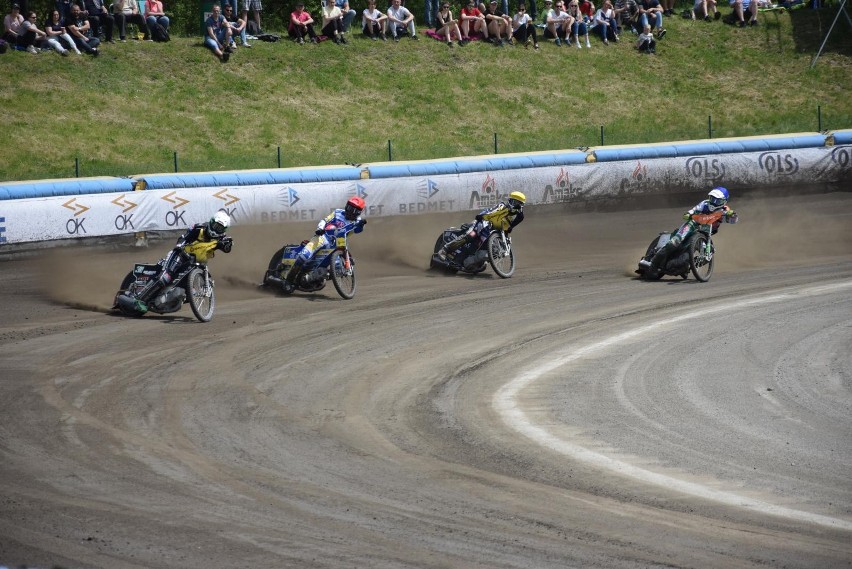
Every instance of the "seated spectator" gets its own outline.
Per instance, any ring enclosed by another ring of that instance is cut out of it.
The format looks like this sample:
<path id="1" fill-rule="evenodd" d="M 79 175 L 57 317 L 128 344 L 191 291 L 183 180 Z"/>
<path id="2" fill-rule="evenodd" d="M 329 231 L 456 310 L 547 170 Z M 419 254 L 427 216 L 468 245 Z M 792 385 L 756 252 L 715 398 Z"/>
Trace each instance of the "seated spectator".
<path id="1" fill-rule="evenodd" d="M 603 5 L 597 12 L 594 19 L 594 26 L 600 34 L 605 45 L 609 45 L 609 40 L 616 42 L 620 39 L 617 32 L 617 26 L 612 5 L 610 0 L 604 0 Z"/>
<path id="2" fill-rule="evenodd" d="M 138 5 L 136 0 L 115 0 L 113 3 L 113 13 L 115 20 L 118 24 L 120 41 L 126 41 L 126 24 L 131 23 L 137 25 L 142 32 L 145 40 L 152 41 L 149 32 L 145 18 L 139 12 Z"/>
<path id="3" fill-rule="evenodd" d="M 536 30 L 531 16 L 526 13 L 526 7 L 524 3 L 519 3 L 518 10 L 512 21 L 513 31 L 513 39 L 527 47 L 532 44 L 537 51 L 539 48 Z"/>
<path id="4" fill-rule="evenodd" d="M 234 37 L 239 36 L 242 46 L 250 48 L 253 46 L 247 42 L 247 22 L 241 18 L 238 18 L 233 7 L 230 3 L 226 3 L 222 8 L 224 16 L 231 28 L 231 37 L 230 46 L 235 48 L 236 44 Z"/>
<path id="5" fill-rule="evenodd" d="M 54 9 L 45 23 L 45 31 L 47 35 L 47 43 L 55 50 L 64 56 L 68 55 L 69 51 L 73 51 L 78 55 L 83 55 L 77 47 L 73 39 L 68 33 L 60 14 L 58 10 Z"/>
<path id="6" fill-rule="evenodd" d="M 29 11 L 21 26 L 17 39 L 17 45 L 18 49 L 23 49 L 34 54 L 39 54 L 38 48 L 48 35 L 37 27 L 37 16 L 35 12 Z"/>
<path id="7" fill-rule="evenodd" d="M 76 3 L 80 8 L 83 17 L 88 18 L 88 11 L 86 10 L 84 0 L 55 0 L 55 8 L 60 11 L 61 17 L 66 22 L 70 21 L 71 13 L 71 6 Z"/>
<path id="8" fill-rule="evenodd" d="M 66 27 L 73 40 L 78 49 L 95 57 L 99 55 L 98 47 L 100 43 L 99 39 L 92 36 L 91 27 L 87 18 L 84 17 L 78 5 L 74 4 L 71 7 L 70 20 L 66 22 Z"/>
<path id="9" fill-rule="evenodd" d="M 322 8 L 322 28 L 321 33 L 326 36 L 333 38 L 334 44 L 344 44 L 348 43 L 343 32 L 343 14 L 340 8 L 334 2 L 328 1 Z"/>
<path id="10" fill-rule="evenodd" d="M 591 0 L 579 0 L 579 8 L 581 13 L 588 18 L 589 21 L 593 22 L 594 19 L 597 12 L 596 8 L 594 4 Z"/>
<path id="11" fill-rule="evenodd" d="M 214 4 L 212 13 L 205 22 L 206 34 L 204 40 L 205 45 L 224 63 L 228 62 L 233 49 L 230 47 L 231 37 L 231 28 L 225 19 L 221 12 L 221 8 L 219 4 Z"/>
<path id="12" fill-rule="evenodd" d="M 471 33 L 478 33 L 482 35 L 485 40 L 488 40 L 488 31 L 484 15 L 475 5 L 474 0 L 468 0 L 465 8 L 462 8 L 460 12 L 460 31 L 462 35 L 462 41 L 466 43 L 470 42 L 470 37 Z"/>
<path id="13" fill-rule="evenodd" d="M 646 25 L 651 24 L 653 30 L 658 40 L 665 36 L 666 31 L 663 27 L 663 15 L 664 9 L 660 4 L 659 0 L 640 0 L 639 9 L 640 16 L 639 21 L 643 30 Z"/>
<path id="14" fill-rule="evenodd" d="M 109 11 L 105 5 L 103 0 L 85 0 L 85 11 L 91 27 L 93 36 L 99 38 L 102 30 L 106 41 L 110 43 L 114 43 L 113 34 L 115 21 L 114 17 Z"/>
<path id="15" fill-rule="evenodd" d="M 754 26 L 758 25 L 757 15 L 758 11 L 758 2 L 755 0 L 730 0 L 730 4 L 739 27 L 745 27 L 746 25 L 750 25 Z M 747 14 L 749 18 L 747 22 L 746 18 Z"/>
<path id="16" fill-rule="evenodd" d="M 335 0 L 335 4 L 340 10 L 343 16 L 342 24 L 343 24 L 343 33 L 350 33 L 351 25 L 357 15 L 357 12 L 351 8 L 348 0 Z"/>
<path id="17" fill-rule="evenodd" d="M 288 35 L 293 38 L 298 44 L 304 44 L 304 38 L 307 35 L 312 43 L 318 43 L 318 39 L 313 27 L 314 21 L 310 13 L 304 10 L 304 2 L 300 1 L 296 5 L 295 10 L 291 13 L 290 20 L 288 27 Z"/>
<path id="18" fill-rule="evenodd" d="M 161 0 L 145 0 L 145 15 L 146 24 L 153 39 L 155 36 L 154 30 L 158 25 L 162 27 L 165 32 L 165 41 L 168 41 L 168 33 L 170 21 L 164 10 Z"/>
<path id="19" fill-rule="evenodd" d="M 546 28 L 547 16 L 550 10 L 552 10 L 552 0 L 544 0 L 544 7 L 541 13 L 541 20 L 537 26 L 537 27 L 542 28 Z"/>
<path id="20" fill-rule="evenodd" d="M 579 11 L 579 4 L 578 0 L 570 0 L 568 7 L 568 14 L 573 20 L 571 27 L 571 34 L 573 37 L 577 48 L 581 48 L 580 40 L 580 36 L 584 36 L 586 48 L 590 48 L 589 34 L 590 20 Z M 569 35 L 569 46 L 571 39 Z"/>
<path id="21" fill-rule="evenodd" d="M 642 33 L 642 26 L 640 22 L 640 14 L 639 7 L 636 0 L 615 0 L 614 7 L 614 11 L 617 23 L 617 28 L 620 30 L 627 29 L 637 34 Z"/>
<path id="22" fill-rule="evenodd" d="M 4 17 L 4 28 L 3 39 L 8 43 L 13 46 L 17 45 L 19 36 L 22 33 L 21 28 L 24 22 L 24 19 L 20 12 L 20 6 L 17 4 L 13 4 L 10 13 Z"/>
<path id="23" fill-rule="evenodd" d="M 488 28 L 489 36 L 492 42 L 499 46 L 503 45 L 511 39 L 511 19 L 501 10 L 497 6 L 497 0 L 490 0 L 489 4 L 484 13 Z"/>
<path id="24" fill-rule="evenodd" d="M 388 24 L 393 40 L 399 42 L 400 36 L 407 33 L 412 40 L 418 40 L 415 27 L 413 14 L 408 9 L 401 5 L 401 0 L 392 0 L 392 5 L 387 9 Z"/>
<path id="25" fill-rule="evenodd" d="M 446 37 L 446 42 L 449 47 L 453 46 L 453 40 L 454 36 L 458 40 L 460 45 L 465 45 L 462 40 L 462 36 L 456 20 L 452 16 L 450 9 L 450 5 L 443 1 L 436 15 L 435 32 L 440 36 Z"/>
<path id="26" fill-rule="evenodd" d="M 549 39 L 552 38 L 556 46 L 561 46 L 564 40 L 567 43 L 570 33 L 572 22 L 564 8 L 564 0 L 558 0 L 553 8 L 549 12 L 546 19 L 546 26 L 544 36 Z"/>
<path id="27" fill-rule="evenodd" d="M 718 12 L 716 0 L 695 0 L 691 13 L 691 19 L 695 20 L 696 17 L 707 21 L 718 20 L 721 16 L 721 12 Z M 713 15 L 711 18 L 711 11 Z"/>
<path id="28" fill-rule="evenodd" d="M 643 29 L 642 34 L 640 32 L 636 47 L 641 53 L 654 54 L 656 53 L 655 49 L 656 41 L 652 33 L 650 25 L 646 24 Z"/>
<path id="29" fill-rule="evenodd" d="M 375 0 L 368 0 L 368 7 L 363 10 L 362 19 L 362 27 L 364 35 L 375 40 L 379 38 L 383 41 L 386 41 L 386 27 L 388 19 L 387 16 L 377 9 Z"/>

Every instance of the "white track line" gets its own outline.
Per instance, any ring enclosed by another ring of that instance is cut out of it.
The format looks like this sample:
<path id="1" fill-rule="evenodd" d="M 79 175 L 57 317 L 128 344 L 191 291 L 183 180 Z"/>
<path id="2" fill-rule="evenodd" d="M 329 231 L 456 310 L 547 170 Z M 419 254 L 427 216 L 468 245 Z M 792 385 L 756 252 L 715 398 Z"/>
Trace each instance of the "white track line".
<path id="1" fill-rule="evenodd" d="M 678 316 L 665 318 L 653 323 L 620 333 L 595 343 L 569 350 L 539 366 L 522 373 L 504 385 L 495 393 L 492 404 L 507 425 L 541 445 L 563 454 L 641 481 L 662 486 L 688 494 L 734 506 L 796 520 L 852 531 L 852 522 L 845 520 L 793 509 L 753 499 L 653 472 L 590 450 L 550 433 L 544 427 L 534 424 L 517 404 L 516 398 L 519 392 L 550 371 L 594 353 L 603 351 L 624 341 L 688 320 L 716 313 L 787 300 L 798 296 L 828 294 L 852 287 L 852 280 L 839 283 L 812 287 L 791 292 L 758 297 L 725 303 L 714 307 L 704 307 Z"/>

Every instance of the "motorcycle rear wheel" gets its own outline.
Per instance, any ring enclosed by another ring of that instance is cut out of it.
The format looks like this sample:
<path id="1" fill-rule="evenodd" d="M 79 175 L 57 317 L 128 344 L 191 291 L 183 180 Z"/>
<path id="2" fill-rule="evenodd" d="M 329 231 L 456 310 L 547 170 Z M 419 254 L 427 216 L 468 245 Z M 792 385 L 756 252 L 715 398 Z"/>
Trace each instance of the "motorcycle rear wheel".
<path id="1" fill-rule="evenodd" d="M 515 265 L 514 254 L 510 247 L 508 254 L 505 248 L 498 232 L 492 232 L 489 236 L 486 244 L 489 261 L 495 273 L 502 278 L 510 278 L 513 274 L 515 270 Z"/>
<path id="2" fill-rule="evenodd" d="M 347 252 L 336 250 L 331 255 L 329 268 L 331 279 L 335 288 L 341 297 L 345 299 L 351 299 L 355 296 L 356 285 L 354 265 L 351 258 Z"/>
<path id="3" fill-rule="evenodd" d="M 269 283 L 268 278 L 271 276 L 281 276 L 275 274 L 278 267 L 284 251 L 285 247 L 283 247 L 275 252 L 271 258 L 269 262 L 267 271 L 266 271 L 263 279 L 262 286 L 267 286 Z"/>
<path id="4" fill-rule="evenodd" d="M 132 284 L 136 281 L 136 277 L 131 270 L 122 281 L 120 288 L 116 296 L 116 300 L 114 303 L 114 308 L 118 309 L 123 314 L 127 316 L 137 317 L 141 317 L 145 314 L 142 312 L 128 310 L 121 307 L 117 300 L 117 297 L 122 294 L 132 296 L 130 288 Z"/>
<path id="5" fill-rule="evenodd" d="M 199 321 L 204 322 L 208 322 L 212 319 L 215 308 L 215 296 L 214 289 L 212 285 L 207 289 L 205 281 L 204 273 L 201 269 L 195 268 L 185 278 L 187 299 L 194 314 Z"/>
<path id="6" fill-rule="evenodd" d="M 699 233 L 693 238 L 690 250 L 690 257 L 689 261 L 692 274 L 699 282 L 707 282 L 710 278 L 713 272 L 714 264 L 714 256 L 710 257 L 709 262 L 706 258 L 704 252 L 709 239 L 706 235 Z M 711 242 L 711 251 L 713 250 Z"/>

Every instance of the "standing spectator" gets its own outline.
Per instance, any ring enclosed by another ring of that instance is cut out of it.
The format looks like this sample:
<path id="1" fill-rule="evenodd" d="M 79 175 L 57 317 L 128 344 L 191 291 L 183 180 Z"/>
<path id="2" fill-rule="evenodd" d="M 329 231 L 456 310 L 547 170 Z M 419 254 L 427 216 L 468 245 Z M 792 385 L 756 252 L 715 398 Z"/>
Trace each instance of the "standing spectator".
<path id="1" fill-rule="evenodd" d="M 10 13 L 4 17 L 4 28 L 3 39 L 8 43 L 13 46 L 17 44 L 19 36 L 22 33 L 21 28 L 24 22 L 24 19 L 20 12 L 20 6 L 17 4 L 12 4 Z"/>
<path id="2" fill-rule="evenodd" d="M 37 48 L 48 35 L 37 27 L 37 14 L 31 10 L 21 25 L 17 40 L 17 45 L 18 49 L 24 49 L 33 54 L 38 54 L 39 52 Z M 67 50 L 64 54 L 67 55 Z"/>
<path id="3" fill-rule="evenodd" d="M 163 5 L 161 0 L 145 0 L 145 14 L 146 24 L 153 37 L 154 32 L 158 25 L 162 27 L 166 34 L 160 36 L 166 41 L 168 40 L 168 32 L 170 21 L 164 10 Z"/>
<path id="4" fill-rule="evenodd" d="M 368 6 L 363 10 L 362 19 L 362 27 L 364 35 L 375 40 L 379 37 L 382 41 L 386 41 L 386 34 L 387 16 L 377 9 L 375 0 L 368 0 Z"/>
<path id="5" fill-rule="evenodd" d="M 236 45 L 234 38 L 235 36 L 239 36 L 243 47 L 251 48 L 253 46 L 247 42 L 247 22 L 241 18 L 238 18 L 233 7 L 229 4 L 226 3 L 222 8 L 223 14 L 231 29 L 231 37 L 230 44 L 232 47 Z"/>
<path id="6" fill-rule="evenodd" d="M 205 20 L 206 34 L 204 40 L 205 45 L 224 63 L 228 62 L 232 49 L 230 46 L 231 32 L 230 26 L 221 12 L 221 8 L 219 4 L 214 4 L 211 15 Z"/>
<path id="7" fill-rule="evenodd" d="M 641 53 L 654 54 L 656 53 L 655 49 L 656 43 L 654 36 L 651 31 L 650 25 L 646 24 L 639 35 L 636 47 Z"/>
<path id="8" fill-rule="evenodd" d="M 333 37 L 334 44 L 344 44 L 348 43 L 343 32 L 343 14 L 341 10 L 335 3 L 328 0 L 322 8 L 323 25 L 321 30 L 322 34 L 328 37 Z"/>
<path id="9" fill-rule="evenodd" d="M 436 25 L 436 15 L 438 11 L 438 0 L 424 0 L 424 7 L 425 11 L 424 24 L 426 28 L 435 28 L 435 31 L 438 32 L 438 28 Z"/>
<path id="10" fill-rule="evenodd" d="M 518 7 L 518 11 L 514 17 L 512 22 L 513 30 L 513 37 L 519 42 L 528 47 L 531 43 L 537 51 L 539 47 L 536 30 L 532 17 L 526 13 L 526 7 L 524 3 L 520 3 Z"/>
<path id="11" fill-rule="evenodd" d="M 82 55 L 77 47 L 72 37 L 68 34 L 65 26 L 59 11 L 54 9 L 45 23 L 45 31 L 47 35 L 46 42 L 62 55 L 67 56 L 70 49 L 78 55 Z"/>
<path id="12" fill-rule="evenodd" d="M 616 42 L 619 40 L 613 8 L 610 0 L 605 0 L 602 6 L 596 13 L 594 21 L 594 26 L 599 30 L 604 44 L 608 45 L 610 39 Z"/>
<path id="13" fill-rule="evenodd" d="M 571 26 L 571 31 L 577 48 L 581 48 L 580 40 L 580 36 L 584 36 L 586 48 L 590 48 L 589 34 L 590 20 L 579 11 L 579 4 L 578 0 L 570 0 L 568 7 L 568 13 L 573 19 Z M 570 44 L 570 36 L 569 38 L 569 46 Z"/>
<path id="14" fill-rule="evenodd" d="M 489 5 L 484 13 L 488 28 L 489 35 L 497 46 L 502 46 L 507 41 L 511 39 L 511 19 L 502 11 L 497 8 L 497 0 L 490 0 Z"/>
<path id="15" fill-rule="evenodd" d="M 304 44 L 304 38 L 307 35 L 312 43 L 317 43 L 318 39 L 313 27 L 314 21 L 310 13 L 304 10 L 304 2 L 300 1 L 296 5 L 295 10 L 291 13 L 288 28 L 288 34 L 299 44 Z M 375 0 L 372 4 L 375 5 Z"/>
<path id="16" fill-rule="evenodd" d="M 488 31 L 484 15 L 475 5 L 474 0 L 468 0 L 465 8 L 462 8 L 460 12 L 460 30 L 462 34 L 462 41 L 466 43 L 470 42 L 470 36 L 472 32 L 480 33 L 486 41 L 488 38 Z"/>
<path id="17" fill-rule="evenodd" d="M 460 45 L 464 45 L 462 39 L 461 32 L 455 19 L 453 19 L 449 4 L 445 0 L 441 5 L 440 9 L 436 15 L 436 19 L 435 32 L 440 36 L 442 35 L 446 37 L 446 42 L 449 47 L 453 47 L 453 37 L 457 38 Z"/>
<path id="18" fill-rule="evenodd" d="M 255 29 L 250 31 L 251 35 L 258 35 L 263 33 L 261 26 L 260 14 L 262 10 L 262 4 L 261 0 L 243 0 L 242 20 L 248 22 L 248 12 L 252 10 L 254 19 Z"/>
<path id="19" fill-rule="evenodd" d="M 757 0 L 730 0 L 730 5 L 737 20 L 739 27 L 745 27 L 746 25 L 750 25 L 754 26 L 758 25 L 757 17 L 758 9 L 758 4 Z M 745 17 L 747 14 L 749 17 L 748 23 L 745 18 Z"/>
<path id="20" fill-rule="evenodd" d="M 351 8 L 348 0 L 335 0 L 335 5 L 340 9 L 343 16 L 343 33 L 350 33 L 351 25 L 357 15 L 357 12 Z"/>
<path id="21" fill-rule="evenodd" d="M 412 40 L 418 40 L 415 27 L 413 14 L 408 9 L 401 5 L 401 0 L 392 0 L 392 4 L 388 9 L 387 14 L 392 37 L 394 41 L 399 41 L 400 35 L 407 33 Z"/>
<path id="22" fill-rule="evenodd" d="M 85 0 L 85 8 L 90 25 L 92 29 L 93 36 L 99 38 L 103 29 L 106 42 L 114 43 L 113 34 L 115 21 L 114 17 L 109 11 L 102 0 Z"/>
<path id="23" fill-rule="evenodd" d="M 79 6 L 74 3 L 71 7 L 70 21 L 66 22 L 68 31 L 75 43 L 78 49 L 97 58 L 99 54 L 98 47 L 100 43 L 99 39 L 92 36 L 91 27 L 87 18 L 83 16 Z"/>
<path id="24" fill-rule="evenodd" d="M 143 39 L 150 41 L 150 36 L 146 21 L 142 14 L 139 13 L 138 5 L 136 0 L 115 0 L 113 3 L 113 15 L 118 24 L 120 40 L 123 42 L 126 41 L 126 26 L 128 22 L 137 25 L 143 33 Z"/>
<path id="25" fill-rule="evenodd" d="M 564 9 L 564 5 L 563 0 L 557 0 L 555 7 L 549 10 L 546 20 L 545 38 L 553 38 L 556 46 L 561 46 L 564 39 L 567 43 L 573 21 L 573 18 L 569 18 L 569 14 Z"/>
<path id="26" fill-rule="evenodd" d="M 668 16 L 672 16 L 675 12 L 674 7 L 675 9 L 675 0 L 661 0 L 662 6 L 664 10 L 664 15 Z"/>
<path id="27" fill-rule="evenodd" d="M 657 39 L 661 39 L 665 36 L 666 31 L 663 27 L 663 14 L 664 10 L 658 0 L 640 0 L 639 8 L 640 16 L 639 22 L 643 30 L 646 25 L 651 24 Z M 651 21 L 653 19 L 653 25 Z"/>
<path id="28" fill-rule="evenodd" d="M 707 21 L 711 21 L 714 19 L 718 20 L 721 16 L 721 12 L 718 12 L 716 0 L 695 0 L 691 13 L 691 17 L 694 21 L 697 17 Z M 712 10 L 713 16 L 710 15 Z"/>

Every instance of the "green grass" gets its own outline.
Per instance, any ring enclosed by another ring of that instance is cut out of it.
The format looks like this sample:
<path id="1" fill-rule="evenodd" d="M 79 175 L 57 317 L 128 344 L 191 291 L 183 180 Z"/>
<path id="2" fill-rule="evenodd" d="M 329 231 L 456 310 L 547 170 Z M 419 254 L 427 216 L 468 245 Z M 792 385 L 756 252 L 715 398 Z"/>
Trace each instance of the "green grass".
<path id="1" fill-rule="evenodd" d="M 0 181 L 73 177 L 77 157 L 81 176 L 124 175 L 174 171 L 174 152 L 181 172 L 276 167 L 279 146 L 282 167 L 386 161 L 390 139 L 394 161 L 494 153 L 494 133 L 500 153 L 561 149 L 599 145 L 603 125 L 605 144 L 627 144 L 708 138 L 708 116 L 712 116 L 712 138 L 817 131 L 819 105 L 823 130 L 852 128 L 852 35 L 842 16 L 814 70 L 808 67 L 836 13 L 831 9 L 761 14 L 761 27 L 740 29 L 719 23 L 691 22 L 678 17 L 666 19 L 668 32 L 655 57 L 640 55 L 631 48 L 635 36 L 624 34 L 622 43 L 605 47 L 593 36 L 591 49 L 559 48 L 546 41 L 539 52 L 516 47 L 499 49 L 479 42 L 452 49 L 421 34 L 421 41 L 373 42 L 354 35 L 348 46 L 255 42 L 253 49 L 240 48 L 227 65 L 219 63 L 197 38 L 174 38 L 168 45 L 134 41 L 104 47 L 98 59 L 12 52 L 0 56 L 3 149 L 0 155 Z"/>

